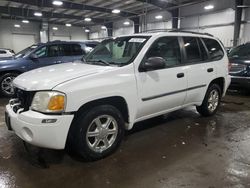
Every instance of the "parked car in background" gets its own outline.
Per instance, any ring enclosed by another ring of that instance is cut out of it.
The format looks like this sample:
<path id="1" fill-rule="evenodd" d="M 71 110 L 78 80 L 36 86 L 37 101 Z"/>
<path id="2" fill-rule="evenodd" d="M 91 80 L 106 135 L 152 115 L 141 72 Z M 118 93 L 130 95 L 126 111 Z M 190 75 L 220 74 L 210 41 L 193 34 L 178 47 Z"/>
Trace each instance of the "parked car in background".
<path id="1" fill-rule="evenodd" d="M 229 54 L 232 48 L 233 47 L 225 47 L 225 49 L 227 53 L 228 54 Z"/>
<path id="2" fill-rule="evenodd" d="M 14 90 L 12 84 L 13 79 L 22 73 L 30 70 L 46 66 L 64 63 L 71 62 L 82 59 L 90 50 L 89 48 L 93 48 L 99 43 L 97 42 L 88 41 L 84 42 L 72 42 L 56 41 L 52 41 L 54 42 L 42 43 L 33 45 L 21 51 L 15 55 L 12 59 L 8 60 L 0 60 L 0 94 L 7 97 L 11 97 L 14 93 Z"/>
<path id="3" fill-rule="evenodd" d="M 99 43 L 98 41 L 93 41 L 89 40 L 84 42 L 86 46 L 85 49 L 86 53 L 88 53 L 92 51 Z"/>
<path id="4" fill-rule="evenodd" d="M 250 43 L 246 43 L 246 44 L 241 45 L 232 49 L 229 54 L 230 68 L 230 73 L 232 81 L 231 82 L 231 87 L 234 88 L 239 88 L 250 89 Z"/>
<path id="5" fill-rule="evenodd" d="M 221 99 L 225 94 L 230 82 L 230 77 L 228 73 L 228 58 L 225 50 L 220 42 L 211 35 L 180 32 L 164 32 L 160 33 L 153 33 L 137 34 L 109 39 L 104 41 L 85 57 L 85 61 L 41 68 L 20 75 L 14 81 L 16 94 L 6 107 L 6 120 L 8 128 L 16 133 L 22 139 L 31 144 L 42 147 L 56 149 L 62 149 L 66 146 L 88 160 L 98 160 L 114 152 L 120 144 L 125 130 L 130 130 L 136 122 L 144 120 L 171 112 L 191 105 L 196 106 L 198 112 L 204 116 L 212 116 L 217 112 Z"/>
<path id="6" fill-rule="evenodd" d="M 0 48 L 0 60 L 3 60 L 12 58 L 15 54 L 15 52 L 13 50 L 9 49 Z"/>

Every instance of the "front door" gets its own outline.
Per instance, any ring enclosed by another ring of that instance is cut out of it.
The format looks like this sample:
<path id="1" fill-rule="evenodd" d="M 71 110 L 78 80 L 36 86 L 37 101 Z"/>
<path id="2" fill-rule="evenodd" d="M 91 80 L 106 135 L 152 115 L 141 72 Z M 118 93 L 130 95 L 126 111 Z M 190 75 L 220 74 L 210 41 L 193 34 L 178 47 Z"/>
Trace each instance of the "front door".
<path id="1" fill-rule="evenodd" d="M 186 96 L 187 81 L 186 76 L 186 72 L 185 68 L 181 66 L 181 53 L 180 48 L 179 41 L 178 37 L 162 37 L 155 41 L 146 54 L 141 64 L 145 63 L 149 58 L 154 57 L 162 57 L 165 61 L 165 68 L 154 70 L 148 71 L 138 72 L 136 76 L 137 77 L 139 101 L 139 108 L 137 116 L 137 119 L 141 119 L 150 117 L 172 109 L 176 109 L 182 106 Z"/>
<path id="2" fill-rule="evenodd" d="M 183 37 L 183 42 L 185 58 L 185 62 L 187 73 L 188 88 L 187 95 L 185 102 L 185 104 L 193 104 L 198 103 L 203 100 L 204 97 L 207 89 L 212 80 L 215 79 L 216 75 L 216 62 L 212 64 L 211 58 L 210 60 L 209 56 L 212 56 L 207 53 L 208 50 L 201 39 L 196 37 Z"/>

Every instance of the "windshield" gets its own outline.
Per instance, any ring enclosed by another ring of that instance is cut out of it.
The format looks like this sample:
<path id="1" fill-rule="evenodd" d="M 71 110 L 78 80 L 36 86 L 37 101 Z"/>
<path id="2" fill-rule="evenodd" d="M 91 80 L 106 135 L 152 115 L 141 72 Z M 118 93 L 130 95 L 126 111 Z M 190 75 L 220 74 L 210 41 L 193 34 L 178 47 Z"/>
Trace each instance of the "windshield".
<path id="1" fill-rule="evenodd" d="M 250 57 L 250 44 L 244 44 L 246 45 L 242 45 L 232 49 L 229 54 L 228 56 L 231 57 L 236 57 L 234 58 L 241 57 Z"/>
<path id="2" fill-rule="evenodd" d="M 21 51 L 15 55 L 15 58 L 21 58 L 27 55 L 32 51 L 38 47 L 38 45 L 33 45 Z"/>
<path id="3" fill-rule="evenodd" d="M 145 44 L 149 38 L 150 37 L 134 36 L 132 37 L 121 37 L 114 39 L 109 39 L 104 41 L 95 48 L 92 52 L 87 55 L 85 59 L 85 63 L 96 64 L 109 65 L 113 64 L 114 65 L 120 66 L 125 65 L 131 63 L 131 62 L 139 52 L 141 49 Z"/>

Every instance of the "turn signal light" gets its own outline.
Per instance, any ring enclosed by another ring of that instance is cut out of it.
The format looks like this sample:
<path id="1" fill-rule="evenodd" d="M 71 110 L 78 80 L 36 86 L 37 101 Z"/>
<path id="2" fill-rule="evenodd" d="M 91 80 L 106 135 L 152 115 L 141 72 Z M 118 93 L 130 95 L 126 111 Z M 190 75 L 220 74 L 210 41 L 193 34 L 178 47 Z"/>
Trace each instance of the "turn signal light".
<path id="1" fill-rule="evenodd" d="M 58 95 L 51 97 L 51 98 L 48 105 L 48 110 L 53 111 L 60 111 L 64 110 L 65 104 L 65 96 L 59 95 Z"/>

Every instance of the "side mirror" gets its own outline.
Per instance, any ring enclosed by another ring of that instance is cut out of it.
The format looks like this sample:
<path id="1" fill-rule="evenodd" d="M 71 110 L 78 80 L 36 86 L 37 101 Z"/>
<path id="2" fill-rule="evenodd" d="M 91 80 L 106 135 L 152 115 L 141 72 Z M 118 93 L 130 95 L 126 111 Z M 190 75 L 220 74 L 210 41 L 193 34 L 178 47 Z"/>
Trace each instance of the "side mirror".
<path id="1" fill-rule="evenodd" d="M 30 54 L 29 58 L 30 56 L 30 59 L 34 60 L 38 59 L 38 56 L 36 54 L 32 53 L 33 54 Z"/>
<path id="2" fill-rule="evenodd" d="M 165 63 L 166 61 L 161 57 L 151 57 L 140 67 L 140 71 L 142 72 L 145 71 L 150 71 L 155 70 L 162 69 L 166 67 L 166 63 Z"/>

